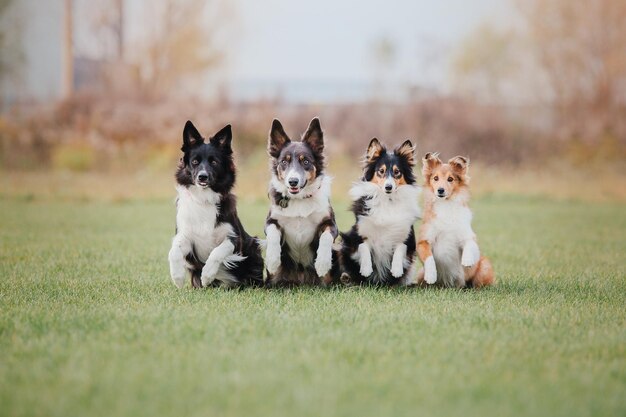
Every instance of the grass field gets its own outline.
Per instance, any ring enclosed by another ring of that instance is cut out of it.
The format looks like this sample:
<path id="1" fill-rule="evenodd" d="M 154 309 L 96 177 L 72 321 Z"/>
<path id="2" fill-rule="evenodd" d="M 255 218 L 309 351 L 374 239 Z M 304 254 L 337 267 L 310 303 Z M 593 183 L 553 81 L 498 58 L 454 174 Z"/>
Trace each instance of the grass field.
<path id="1" fill-rule="evenodd" d="M 626 207 L 617 203 L 552 202 L 544 199 L 496 196 L 475 201 L 475 225 L 483 252 L 492 258 L 500 281 L 496 287 L 481 291 L 357 288 L 274 290 L 177 290 L 169 281 L 166 257 L 174 227 L 172 201 L 152 200 L 113 203 L 101 202 L 43 201 L 3 196 L 0 205 L 0 415 L 13 416 L 256 416 L 383 416 L 626 416 Z M 260 233 L 266 212 L 265 203 L 241 205 L 243 221 L 254 233 Z M 352 221 L 340 203 L 336 208 L 342 230 Z"/>

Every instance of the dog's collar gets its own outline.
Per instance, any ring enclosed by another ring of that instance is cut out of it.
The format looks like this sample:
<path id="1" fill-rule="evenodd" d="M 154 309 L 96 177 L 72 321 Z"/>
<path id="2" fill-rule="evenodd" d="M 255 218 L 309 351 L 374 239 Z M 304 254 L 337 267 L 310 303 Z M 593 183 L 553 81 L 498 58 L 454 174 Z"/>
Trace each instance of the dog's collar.
<path id="1" fill-rule="evenodd" d="M 283 209 L 288 207 L 290 200 L 292 200 L 289 196 L 282 194 L 276 190 L 275 203 L 278 205 Z M 319 183 L 321 184 L 314 190 L 310 193 L 304 195 L 301 199 L 305 199 L 312 198 L 321 188 L 323 183 Z"/>

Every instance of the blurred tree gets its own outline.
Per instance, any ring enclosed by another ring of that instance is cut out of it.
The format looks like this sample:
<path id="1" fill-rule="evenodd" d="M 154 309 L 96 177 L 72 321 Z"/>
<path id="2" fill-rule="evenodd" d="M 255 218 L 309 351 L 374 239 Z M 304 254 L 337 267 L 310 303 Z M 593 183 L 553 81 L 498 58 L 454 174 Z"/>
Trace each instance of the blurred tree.
<path id="1" fill-rule="evenodd" d="M 223 60 L 223 54 L 216 41 L 217 32 L 224 26 L 226 20 L 222 19 L 219 1 L 208 2 L 203 0 L 155 0 L 150 5 L 154 16 L 152 21 L 147 22 L 152 28 L 140 49 L 139 63 L 141 74 L 143 91 L 150 95 L 163 95 L 175 93 L 176 87 L 218 65 Z"/>
<path id="2" fill-rule="evenodd" d="M 549 84 L 551 99 L 555 106 L 559 124 L 566 127 L 568 135 L 591 137 L 597 139 L 605 133 L 617 136 L 626 143 L 626 0 L 518 0 L 519 7 L 522 12 L 534 55 Z"/>
<path id="3" fill-rule="evenodd" d="M 0 80 L 4 80 L 17 74 L 19 69 L 23 63 L 24 57 L 19 40 L 21 29 L 19 22 L 15 20 L 15 17 L 10 15 L 10 7 L 15 0 L 0 0 Z"/>
<path id="4" fill-rule="evenodd" d="M 491 102 L 509 99 L 511 81 L 515 76 L 519 66 L 518 58 L 519 54 L 519 47 L 516 34 L 511 30 L 499 30 L 485 22 L 463 40 L 458 51 L 452 59 L 452 74 L 456 89 L 477 99 Z"/>

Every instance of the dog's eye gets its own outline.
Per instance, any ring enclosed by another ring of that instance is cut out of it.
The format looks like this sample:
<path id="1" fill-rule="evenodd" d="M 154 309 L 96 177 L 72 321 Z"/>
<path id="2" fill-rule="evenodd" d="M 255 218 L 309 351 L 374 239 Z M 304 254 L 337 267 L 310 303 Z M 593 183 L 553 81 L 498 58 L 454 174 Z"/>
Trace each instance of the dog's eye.
<path id="1" fill-rule="evenodd" d="M 397 178 L 401 176 L 401 172 L 398 170 L 394 170 L 394 177 L 398 177 Z"/>
<path id="2" fill-rule="evenodd" d="M 453 182 L 453 177 L 448 177 L 447 181 L 449 182 Z"/>
<path id="3" fill-rule="evenodd" d="M 306 159 L 303 160 L 303 165 L 307 166 L 309 165 L 309 161 Z"/>
<path id="4" fill-rule="evenodd" d="M 195 159 L 193 160 L 192 161 L 192 165 L 197 165 L 199 164 L 199 160 Z"/>
<path id="5" fill-rule="evenodd" d="M 212 160 L 211 163 L 211 165 L 216 166 L 218 164 L 217 160 Z"/>
<path id="6" fill-rule="evenodd" d="M 436 175 L 434 178 L 434 181 L 438 181 L 439 179 L 438 175 L 437 177 Z"/>
<path id="7" fill-rule="evenodd" d="M 282 166 L 287 166 L 287 162 L 286 160 L 282 160 L 281 163 Z"/>
<path id="8" fill-rule="evenodd" d="M 378 172 L 380 175 L 384 175 L 385 171 L 384 168 L 382 168 L 378 170 Z"/>

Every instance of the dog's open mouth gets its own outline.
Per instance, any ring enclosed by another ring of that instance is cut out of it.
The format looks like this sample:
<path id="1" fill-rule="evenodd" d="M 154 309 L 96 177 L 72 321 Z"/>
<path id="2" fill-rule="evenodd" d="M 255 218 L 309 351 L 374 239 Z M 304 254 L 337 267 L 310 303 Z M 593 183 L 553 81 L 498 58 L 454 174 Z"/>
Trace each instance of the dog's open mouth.
<path id="1" fill-rule="evenodd" d="M 209 187 L 207 186 L 209 185 L 207 181 L 198 181 L 197 184 L 199 186 L 203 188 Z"/>
<path id="2" fill-rule="evenodd" d="M 288 190 L 290 194 L 298 194 L 300 192 L 301 188 L 299 187 L 289 187 Z"/>

